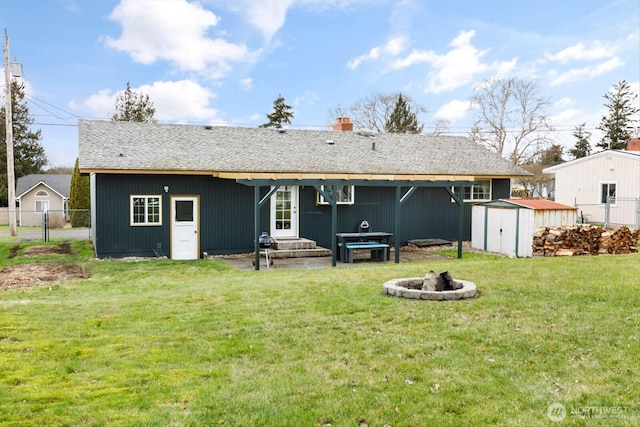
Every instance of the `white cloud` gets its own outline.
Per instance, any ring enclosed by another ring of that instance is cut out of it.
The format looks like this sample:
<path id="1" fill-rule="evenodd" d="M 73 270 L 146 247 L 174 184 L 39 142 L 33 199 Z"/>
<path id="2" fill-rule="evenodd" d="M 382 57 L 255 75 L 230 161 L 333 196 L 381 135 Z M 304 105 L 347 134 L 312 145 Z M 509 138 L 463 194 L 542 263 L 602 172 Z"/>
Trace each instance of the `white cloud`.
<path id="1" fill-rule="evenodd" d="M 87 109 L 98 117 L 103 118 L 110 118 L 115 111 L 115 103 L 117 94 L 108 89 L 103 89 L 98 92 L 90 96 L 80 104 L 73 102 L 69 104 L 71 108 L 76 109 L 83 107 Z"/>
<path id="2" fill-rule="evenodd" d="M 182 80 L 180 81 L 161 81 L 155 82 L 151 85 L 143 85 L 138 88 L 131 88 L 134 92 L 147 94 L 156 108 L 155 118 L 160 121 L 169 121 L 174 122 L 191 120 L 213 122 L 222 122 L 219 111 L 214 108 L 210 107 L 211 101 L 215 98 L 215 94 L 208 89 L 190 80 Z M 108 89 L 103 89 L 91 96 L 81 103 L 82 107 L 88 110 L 96 116 L 103 118 L 110 118 L 115 111 L 116 98 L 121 91 L 113 92 Z M 77 110 L 79 105 L 72 102 L 71 107 Z"/>
<path id="3" fill-rule="evenodd" d="M 605 74 L 623 65 L 623 61 L 619 57 L 615 57 L 609 60 L 593 66 L 589 66 L 581 68 L 576 68 L 560 73 L 556 71 L 552 71 L 549 73 L 552 78 L 550 85 L 555 86 L 580 80 L 584 80 Z"/>
<path id="4" fill-rule="evenodd" d="M 294 0 L 244 0 L 239 2 L 235 3 L 239 7 L 235 10 L 242 14 L 249 23 L 260 31 L 267 42 L 271 40 L 275 33 L 284 25 L 286 18 L 286 13 Z"/>
<path id="5" fill-rule="evenodd" d="M 557 108 L 562 108 L 569 107 L 575 105 L 575 101 L 572 99 L 568 97 L 563 97 L 558 100 L 554 103 L 554 107 Z"/>
<path id="6" fill-rule="evenodd" d="M 428 51 L 414 50 L 407 57 L 394 61 L 391 66 L 394 69 L 401 69 L 421 63 L 426 63 L 431 66 L 431 70 L 428 74 L 428 80 L 424 90 L 428 93 L 440 93 L 452 90 L 467 84 L 473 80 L 477 75 L 489 72 L 495 73 L 499 76 L 507 75 L 514 69 L 517 62 L 517 58 L 509 60 L 483 64 L 482 59 L 490 50 L 480 50 L 471 45 L 471 40 L 475 35 L 475 30 L 461 32 L 453 39 L 449 45 L 451 49 L 443 55 L 430 50 Z"/>
<path id="7" fill-rule="evenodd" d="M 554 54 L 547 54 L 546 58 L 553 61 L 557 61 L 564 64 L 570 61 L 579 60 L 587 60 L 591 61 L 605 58 L 609 58 L 615 55 L 616 50 L 614 46 L 605 45 L 599 42 L 594 42 L 588 47 L 582 42 L 564 49 Z"/>
<path id="8" fill-rule="evenodd" d="M 182 80 L 180 81 L 163 81 L 155 82 L 151 85 L 143 85 L 139 87 L 140 92 L 147 93 L 156 107 L 156 118 L 163 121 L 192 120 L 213 121 L 220 122 L 218 110 L 210 107 L 210 103 L 215 97 L 215 93 L 211 92 L 208 88 L 201 86 L 197 83 L 189 80 Z"/>
<path id="9" fill-rule="evenodd" d="M 434 119 L 444 119 L 453 122 L 464 118 L 468 115 L 471 108 L 471 103 L 467 100 L 452 100 L 441 107 L 434 115 Z"/>
<path id="10" fill-rule="evenodd" d="M 377 3 L 381 0 L 237 0 L 233 1 L 225 0 L 208 0 L 208 3 L 212 3 L 220 7 L 231 11 L 240 15 L 253 27 L 260 31 L 265 41 L 270 42 L 274 35 L 285 25 L 287 13 L 293 6 L 303 7 L 318 13 L 324 12 L 328 10 L 340 10 L 349 9 L 355 6 L 370 3 Z"/>
<path id="11" fill-rule="evenodd" d="M 240 86 L 244 88 L 245 90 L 249 90 L 253 87 L 252 86 L 253 83 L 251 78 L 244 78 L 239 81 Z"/>
<path id="12" fill-rule="evenodd" d="M 319 99 L 319 97 L 316 93 L 312 91 L 306 90 L 303 94 L 294 98 L 293 105 L 297 107 L 304 106 L 304 105 L 309 106 L 314 106 Z"/>
<path id="13" fill-rule="evenodd" d="M 583 112 L 578 109 L 574 108 L 568 108 L 558 112 L 550 117 L 551 122 L 556 126 L 564 127 L 571 126 L 575 125 L 579 120 Z"/>
<path id="14" fill-rule="evenodd" d="M 354 69 L 364 62 L 375 61 L 384 57 L 395 57 L 404 51 L 408 44 L 408 40 L 405 36 L 399 35 L 391 38 L 383 45 L 374 47 L 367 53 L 356 57 L 351 60 L 347 64 L 349 68 Z"/>
<path id="15" fill-rule="evenodd" d="M 197 3 L 190 3 L 184 0 L 176 0 L 168 2 L 151 1 L 123 0 L 113 10 L 109 18 L 121 24 L 123 32 L 119 38 L 103 37 L 107 46 L 128 53 L 134 61 L 149 65 L 158 60 L 166 60 L 182 71 L 195 71 L 202 72 L 214 78 L 221 77 L 230 72 L 232 62 L 250 61 L 260 52 L 249 52 L 245 45 L 231 43 L 221 38 L 209 38 L 206 31 L 219 24 L 219 17 L 212 12 L 204 9 Z"/>

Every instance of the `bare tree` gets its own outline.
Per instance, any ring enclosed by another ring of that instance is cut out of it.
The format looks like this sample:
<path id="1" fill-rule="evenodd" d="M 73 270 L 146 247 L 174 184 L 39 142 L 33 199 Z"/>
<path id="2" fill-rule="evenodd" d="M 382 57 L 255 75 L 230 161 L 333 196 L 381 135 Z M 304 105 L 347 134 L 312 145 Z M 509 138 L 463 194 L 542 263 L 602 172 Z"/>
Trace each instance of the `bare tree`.
<path id="1" fill-rule="evenodd" d="M 385 126 L 388 122 L 400 96 L 400 93 L 388 94 L 376 93 L 376 94 L 366 97 L 360 99 L 350 107 L 345 108 L 340 105 L 329 111 L 329 118 L 333 122 L 340 117 L 349 117 L 357 128 L 367 128 L 380 133 L 385 132 Z M 417 104 L 407 95 L 402 94 L 402 99 L 407 105 L 410 112 L 416 115 L 428 112 L 426 108 Z"/>
<path id="2" fill-rule="evenodd" d="M 533 81 L 526 81 L 511 77 L 507 79 L 491 79 L 486 81 L 476 89 L 476 94 L 470 99 L 477 108 L 478 118 L 474 126 L 476 130 L 469 134 L 473 136 L 483 136 L 476 141 L 483 143 L 500 155 L 508 159 L 515 164 L 523 164 L 530 161 L 549 145 L 550 141 L 546 135 L 547 131 L 553 130 L 545 111 L 549 104 L 548 100 L 539 96 L 537 84 Z"/>
<path id="3" fill-rule="evenodd" d="M 439 118 L 434 121 L 434 130 L 432 134 L 432 135 L 436 136 L 440 135 L 449 131 L 450 127 L 450 122 L 448 119 L 440 118 Z"/>

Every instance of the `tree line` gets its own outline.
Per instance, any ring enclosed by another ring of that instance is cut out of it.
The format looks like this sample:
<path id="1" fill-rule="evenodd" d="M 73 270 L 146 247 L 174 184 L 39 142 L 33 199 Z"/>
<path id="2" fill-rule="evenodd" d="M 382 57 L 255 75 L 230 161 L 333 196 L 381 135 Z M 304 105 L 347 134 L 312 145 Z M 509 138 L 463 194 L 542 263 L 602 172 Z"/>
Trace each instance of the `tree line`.
<path id="1" fill-rule="evenodd" d="M 475 113 L 475 120 L 468 132 L 469 139 L 486 146 L 508 160 L 529 170 L 540 180 L 542 168 L 563 162 L 564 149 L 547 136 L 554 130 L 547 112 L 550 100 L 540 95 L 537 82 L 510 77 L 501 79 L 488 79 L 478 86 L 469 102 Z M 413 100 L 409 95 L 401 93 L 384 94 L 377 93 L 358 100 L 347 109 L 339 105 L 328 112 L 333 121 L 339 117 L 349 117 L 356 126 L 378 132 L 421 134 L 425 131 L 425 125 L 418 118 L 428 110 Z M 15 179 L 30 174 L 43 173 L 48 161 L 41 140 L 41 129 L 31 131 L 34 120 L 30 117 L 23 87 L 13 80 L 11 94 L 14 141 Z M 624 80 L 616 84 L 604 95 L 607 114 L 603 116 L 597 128 L 602 131 L 602 137 L 595 147 L 601 149 L 625 149 L 638 123 L 636 116 L 640 110 L 634 103 L 638 95 L 631 90 L 629 83 Z M 133 91 L 127 81 L 126 88 L 116 96 L 115 111 L 110 119 L 117 121 L 155 122 L 155 107 L 148 95 Z M 258 126 L 262 128 L 274 127 L 278 129 L 290 124 L 295 115 L 292 107 L 280 93 L 273 103 L 272 111 L 266 115 L 267 122 Z M 88 177 L 80 175 L 77 160 L 72 175 L 71 209 L 89 209 Z M 0 206 L 7 206 L 7 190 L 5 108 L 0 109 Z M 572 136 L 576 139 L 575 146 L 566 153 L 578 158 L 589 155 L 593 150 L 590 139 L 592 134 L 586 130 L 586 122 L 574 127 Z M 433 125 L 433 135 L 449 132 L 449 123 L 445 120 L 438 120 Z M 68 173 L 68 168 L 50 168 L 46 173 Z"/>

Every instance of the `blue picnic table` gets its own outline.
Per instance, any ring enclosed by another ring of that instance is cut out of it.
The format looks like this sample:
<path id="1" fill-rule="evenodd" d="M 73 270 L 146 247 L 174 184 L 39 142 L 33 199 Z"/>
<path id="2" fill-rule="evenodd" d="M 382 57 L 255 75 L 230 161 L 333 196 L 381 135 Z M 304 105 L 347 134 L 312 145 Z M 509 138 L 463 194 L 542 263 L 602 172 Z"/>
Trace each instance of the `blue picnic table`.
<path id="1" fill-rule="evenodd" d="M 336 236 L 340 260 L 344 263 L 353 263 L 353 252 L 356 250 L 370 250 L 372 259 L 379 259 L 386 262 L 390 257 L 390 239 L 394 234 L 386 232 L 351 232 L 349 233 L 337 233 Z"/>

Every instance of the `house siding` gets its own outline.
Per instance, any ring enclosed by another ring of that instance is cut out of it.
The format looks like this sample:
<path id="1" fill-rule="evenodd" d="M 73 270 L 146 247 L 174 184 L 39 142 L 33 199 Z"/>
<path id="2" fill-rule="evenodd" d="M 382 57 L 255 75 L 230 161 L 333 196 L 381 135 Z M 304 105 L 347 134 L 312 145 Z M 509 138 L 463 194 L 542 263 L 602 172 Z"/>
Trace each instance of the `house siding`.
<path id="1" fill-rule="evenodd" d="M 95 193 L 94 244 L 98 257 L 147 256 L 170 256 L 170 195 L 198 195 L 200 199 L 200 251 L 212 254 L 250 253 L 254 248 L 254 188 L 238 184 L 234 181 L 204 176 L 170 175 L 95 175 Z M 458 235 L 458 207 L 443 188 L 424 187 L 416 190 L 401 208 L 400 244 L 404 245 L 410 239 L 430 237 L 454 240 Z M 338 205 L 338 232 L 356 231 L 361 221 L 368 220 L 372 230 L 394 232 L 395 210 L 395 187 L 355 187 L 355 205 Z M 301 186 L 299 190 L 299 236 L 317 241 L 318 246 L 331 248 L 331 206 L 316 204 L 316 193 L 313 186 Z M 162 195 L 162 226 L 130 226 L 130 199 L 131 195 Z M 493 180 L 493 197 L 509 197 L 509 179 Z M 465 203 L 464 224 L 464 239 L 469 240 L 471 235 L 471 204 Z M 260 212 L 260 231 L 269 231 L 269 207 L 267 202 Z M 261 188 L 261 198 L 270 189 Z M 169 186 L 169 192 L 165 193 L 163 187 Z M 402 188 L 404 194 L 409 188 Z"/>
<path id="2" fill-rule="evenodd" d="M 253 250 L 253 188 L 243 186 L 231 181 L 204 176 L 148 175 L 132 177 L 127 175 L 96 175 L 96 198 L 95 239 L 96 253 L 101 257 L 144 256 L 169 256 L 170 248 L 170 195 L 200 195 L 200 246 L 202 251 L 214 254 L 235 253 L 247 252 Z M 130 226 L 130 199 L 130 195 L 162 195 L 162 226 Z M 166 184 L 169 188 L 169 192 L 165 193 L 163 188 Z"/>
<path id="3" fill-rule="evenodd" d="M 30 191 L 24 194 L 20 199 L 20 210 L 19 221 L 21 226 L 42 226 L 42 212 L 36 212 L 36 201 L 48 201 L 49 205 L 48 209 L 50 218 L 56 217 L 56 221 L 63 224 L 65 220 L 64 200 L 60 195 L 50 188 L 43 184 L 39 184 Z M 35 197 L 39 191 L 46 191 L 47 197 Z"/>
<path id="4" fill-rule="evenodd" d="M 638 202 L 640 198 L 640 156 L 623 155 L 615 152 L 606 152 L 555 167 L 555 200 L 560 203 L 578 207 L 580 215 L 584 215 L 588 220 L 600 222 L 604 222 L 604 205 L 601 201 L 601 184 L 606 183 L 616 183 L 616 188 L 618 203 L 611 207 L 609 223 L 617 224 L 640 225 Z"/>

